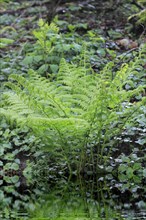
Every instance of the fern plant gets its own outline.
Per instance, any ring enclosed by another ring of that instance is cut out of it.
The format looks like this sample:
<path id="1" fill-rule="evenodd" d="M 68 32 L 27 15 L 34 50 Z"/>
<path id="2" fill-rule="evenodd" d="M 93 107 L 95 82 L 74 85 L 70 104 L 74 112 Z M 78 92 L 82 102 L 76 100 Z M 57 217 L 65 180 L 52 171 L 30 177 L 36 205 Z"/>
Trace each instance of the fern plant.
<path id="1" fill-rule="evenodd" d="M 140 106 L 146 104 L 146 97 L 143 97 L 139 102 L 130 103 L 130 99 L 143 91 L 146 86 L 140 86 L 135 89 L 127 91 L 124 88 L 126 83 L 130 83 L 128 77 L 132 74 L 138 74 L 139 69 L 141 69 L 140 63 L 143 55 L 143 51 L 141 51 L 136 59 L 132 62 L 128 64 L 124 64 L 113 76 L 112 69 L 114 63 L 110 62 L 103 70 L 100 74 L 95 74 L 91 68 L 87 65 L 79 66 L 67 63 L 64 58 L 61 60 L 59 70 L 55 80 L 43 78 L 38 73 L 31 69 L 28 71 L 29 77 L 25 79 L 23 76 L 12 74 L 6 84 L 10 89 L 9 91 L 4 93 L 1 114 L 5 116 L 12 121 L 16 121 L 18 124 L 25 125 L 32 128 L 34 132 L 43 137 L 46 142 L 46 148 L 50 151 L 55 151 L 57 148 L 61 154 L 68 163 L 71 172 L 69 157 L 70 154 L 77 156 L 76 150 L 80 148 L 80 169 L 86 160 L 86 149 L 91 148 L 91 157 L 94 161 L 93 148 L 97 148 L 97 164 L 103 163 L 104 149 L 107 148 L 112 137 L 118 135 L 131 118 L 138 110 Z M 107 152 L 111 152 L 109 148 Z"/>
<path id="2" fill-rule="evenodd" d="M 145 28 L 146 24 L 146 9 L 141 10 L 140 12 L 130 16 L 128 19 L 129 20 L 131 20 L 135 18 L 136 19 L 136 23 L 137 25 L 140 24 L 142 25 L 143 24 Z"/>

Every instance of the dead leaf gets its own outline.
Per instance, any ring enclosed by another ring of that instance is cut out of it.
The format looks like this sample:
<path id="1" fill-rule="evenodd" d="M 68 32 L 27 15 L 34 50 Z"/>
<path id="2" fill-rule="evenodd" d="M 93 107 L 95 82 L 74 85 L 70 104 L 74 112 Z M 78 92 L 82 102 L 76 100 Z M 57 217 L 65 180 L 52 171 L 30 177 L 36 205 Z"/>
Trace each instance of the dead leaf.
<path id="1" fill-rule="evenodd" d="M 137 42 L 127 38 L 122 39 L 116 41 L 116 42 L 118 46 L 122 49 L 128 50 L 129 49 L 133 49 L 138 47 L 138 43 Z"/>

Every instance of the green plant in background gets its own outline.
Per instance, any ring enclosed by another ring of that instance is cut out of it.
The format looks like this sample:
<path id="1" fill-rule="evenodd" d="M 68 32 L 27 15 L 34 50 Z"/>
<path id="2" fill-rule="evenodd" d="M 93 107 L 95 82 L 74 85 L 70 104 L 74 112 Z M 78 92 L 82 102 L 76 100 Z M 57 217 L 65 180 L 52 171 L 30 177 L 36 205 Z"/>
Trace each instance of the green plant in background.
<path id="1" fill-rule="evenodd" d="M 60 58 L 64 56 L 65 53 L 75 49 L 75 50 L 80 51 L 78 50 L 82 47 L 81 46 L 72 42 L 72 43 L 70 42 L 74 39 L 68 41 L 67 43 L 67 39 L 64 39 L 61 34 L 58 33 L 59 29 L 53 21 L 50 25 L 46 24 L 41 18 L 38 23 L 39 27 L 39 29 L 33 31 L 33 34 L 37 40 L 37 41 L 34 45 L 33 51 L 27 54 L 27 55 L 23 61 L 23 64 L 30 66 L 34 65 L 33 66 L 36 71 L 37 68 L 38 73 L 42 75 L 48 76 L 49 72 L 56 73 L 58 72 L 58 67 L 60 60 Z"/>
<path id="2" fill-rule="evenodd" d="M 140 12 L 129 17 L 128 19 L 131 20 L 134 18 L 138 21 L 136 21 L 137 26 L 139 24 L 146 26 L 146 9 L 141 10 Z"/>
<path id="3" fill-rule="evenodd" d="M 27 191 L 29 186 L 33 184 L 34 179 L 32 177 L 32 173 L 31 169 L 32 169 L 34 162 L 36 148 L 39 155 L 39 147 L 43 146 L 40 140 L 33 135 L 30 130 L 26 127 L 21 128 L 15 126 L 15 122 L 13 125 L 8 122 L 1 116 L 0 123 L 1 124 L 0 131 L 0 202 L 0 208 L 2 211 L 0 214 L 0 218 L 3 219 L 5 218 L 10 219 L 18 216 L 18 211 L 23 208 L 26 209 L 29 207 L 33 208 L 34 207 L 31 200 L 36 193 L 32 190 L 33 191 Z M 27 193 L 25 191 L 24 195 L 21 191 L 21 187 L 26 189 Z M 29 162 L 29 161 L 31 161 L 31 166 Z M 30 195 L 31 192 L 31 196 Z"/>
<path id="4" fill-rule="evenodd" d="M 138 18 L 138 19 L 137 23 L 140 24 L 144 24 L 146 27 L 146 9 L 143 10 L 135 16 L 139 17 Z"/>
<path id="5" fill-rule="evenodd" d="M 145 6 L 146 6 L 145 0 L 136 0 L 138 1 L 133 1 L 133 5 L 134 4 L 141 10 L 136 13 L 128 17 L 128 19 L 133 25 L 133 29 L 134 27 L 133 31 L 135 29 L 135 32 L 137 29 L 137 35 L 139 31 L 141 34 L 145 34 L 146 28 L 146 10 Z"/>
<path id="6" fill-rule="evenodd" d="M 146 4 L 145 0 L 137 0 L 137 2 L 144 6 L 146 6 Z"/>
<path id="7" fill-rule="evenodd" d="M 122 155 L 121 158 L 122 164 L 120 164 L 120 166 L 118 168 L 119 173 L 119 177 L 120 181 L 126 181 L 127 183 L 127 179 L 130 184 L 131 181 L 135 183 L 139 183 L 143 180 L 141 179 L 145 176 L 143 176 L 143 172 L 144 168 L 142 166 L 141 159 L 136 156 L 138 155 L 134 154 L 131 154 L 131 155 L 127 157 L 128 156 Z"/>
<path id="8" fill-rule="evenodd" d="M 5 81 L 11 73 L 16 73 L 20 75 L 26 75 L 27 69 L 32 68 L 40 74 L 40 75 L 48 77 L 53 74 L 56 74 L 58 71 L 60 60 L 62 57 L 69 61 L 79 64 L 81 59 L 80 54 L 84 49 L 84 45 L 85 43 L 88 53 L 88 58 L 93 66 L 97 71 L 101 70 L 108 61 L 115 58 L 116 54 L 112 49 L 106 48 L 106 44 L 105 40 L 101 37 L 101 33 L 93 31 L 89 31 L 83 36 L 81 36 L 75 32 L 75 28 L 80 25 L 73 26 L 73 27 L 66 22 L 60 21 L 56 17 L 53 22 L 49 25 L 45 24 L 43 20 L 39 20 L 39 27 L 32 32 L 34 36 L 28 36 L 34 41 L 33 45 L 26 42 L 21 44 L 21 48 L 17 51 L 9 51 L 9 53 L 4 55 L 1 61 L 1 73 L 0 80 Z M 17 32 L 13 27 L 5 25 L 0 32 L 3 34 L 3 38 L 12 39 L 17 43 L 19 36 Z M 61 33 L 59 31 L 59 26 L 62 32 L 62 28 L 69 29 L 69 32 Z M 1 43 L 3 47 L 10 46 L 10 44 L 3 44 Z M 4 18 L 3 24 L 8 19 Z M 13 21 L 9 21 L 10 25 Z M 3 88 L 0 89 L 3 90 Z"/>
<path id="9" fill-rule="evenodd" d="M 123 88 L 130 81 L 128 77 L 132 74 L 138 74 L 139 68 L 143 71 L 140 65 L 146 47 L 143 47 L 138 56 L 133 62 L 123 65 L 113 76 L 112 69 L 114 63 L 110 62 L 103 70 L 100 74 L 95 74 L 92 69 L 88 67 L 86 57 L 83 61 L 83 66 L 77 67 L 76 65 L 67 63 L 63 58 L 61 61 L 59 71 L 54 81 L 42 77 L 32 70 L 29 70 L 29 79 L 14 74 L 10 76 L 10 82 L 5 84 L 12 90 L 4 94 L 3 108 L 1 108 L 1 114 L 12 120 L 16 120 L 18 124 L 24 124 L 30 127 L 46 141 L 48 150 L 56 151 L 55 149 L 59 148 L 63 157 L 66 160 L 71 171 L 69 159 L 69 154 L 76 155 L 76 149 L 81 149 L 81 160 L 83 164 L 86 159 L 86 150 L 88 146 L 91 151 L 91 157 L 94 163 L 93 147 L 97 149 L 97 159 L 96 163 L 103 163 L 104 148 L 109 146 L 110 138 L 119 134 L 126 124 L 134 115 L 138 113 L 140 106 L 144 105 L 146 101 L 146 97 L 142 97 L 137 103 L 129 103 L 130 99 L 143 91 L 146 86 L 138 86 L 138 88 L 127 91 Z M 109 158 L 107 154 L 105 158 Z"/>
<path id="10" fill-rule="evenodd" d="M 85 43 L 88 49 L 88 56 L 91 63 L 97 63 L 103 67 L 107 61 L 105 58 L 106 53 L 110 54 L 110 50 L 106 50 L 105 43 L 104 39 L 94 32 L 90 31 L 84 36 L 84 38 L 77 34 L 75 31 L 76 26 L 72 25 L 69 25 L 65 28 L 68 28 L 70 32 L 64 33 L 59 33 L 59 25 L 61 26 L 62 22 L 57 20 L 57 16 L 53 22 L 49 25 L 45 23 L 41 18 L 38 23 L 39 28 L 33 31 L 33 35 L 37 40 L 34 44 L 34 46 L 30 48 L 26 54 L 26 56 L 21 63 L 21 64 L 32 68 L 37 71 L 40 75 L 48 77 L 52 73 L 58 73 L 59 64 L 62 57 L 63 58 L 69 61 L 73 61 L 75 63 L 79 64 L 81 58 L 79 53 L 84 50 L 84 45 Z M 96 54 L 96 52 L 99 56 L 99 59 Z M 101 56 L 103 59 L 101 62 Z"/>
<path id="11" fill-rule="evenodd" d="M 0 38 L 0 48 L 3 48 L 10 44 L 11 44 L 15 41 L 12 39 L 4 38 Z"/>
<path id="12" fill-rule="evenodd" d="M 58 30 L 57 26 L 53 23 L 52 23 L 49 25 L 44 23 L 43 20 L 40 20 L 38 24 L 40 29 L 38 30 L 33 31 L 33 33 L 37 40 L 36 44 L 34 46 L 35 50 L 32 52 L 27 54 L 27 55 L 23 61 L 23 64 L 26 65 L 31 66 L 33 63 L 33 67 L 34 65 L 36 70 L 36 68 L 39 63 L 39 67 L 38 72 L 42 74 L 48 75 L 44 73 L 47 73 L 49 67 L 48 62 L 47 64 L 49 58 L 52 59 L 52 54 L 51 54 L 53 50 L 53 45 L 54 41 L 56 42 L 59 37 Z M 58 69 L 57 67 L 56 65 L 56 69 Z"/>
<path id="13" fill-rule="evenodd" d="M 0 0 L 0 4 L 7 3 L 11 2 L 9 1 L 11 0 Z"/>
<path id="14" fill-rule="evenodd" d="M 0 40 L 0 47 L 1 49 L 6 47 L 11 44 L 14 43 L 14 39 L 7 38 L 5 37 L 1 37 Z M 12 33 L 16 33 L 16 31 L 13 27 L 9 26 L 6 26 L 2 28 L 0 32 L 1 35 L 5 33 L 7 30 L 12 31 Z"/>
<path id="15" fill-rule="evenodd" d="M 118 169 L 118 178 L 121 184 L 118 185 L 118 189 L 124 193 L 126 193 L 126 191 L 130 191 L 132 194 L 134 191 L 135 198 L 139 198 L 139 194 L 140 184 L 143 184 L 146 177 L 146 170 L 143 164 L 145 160 L 145 156 L 144 158 L 140 157 L 134 152 L 127 156 L 123 154 L 118 159 L 120 162 Z M 146 206 L 145 201 L 141 199 L 141 206 L 144 207 Z"/>

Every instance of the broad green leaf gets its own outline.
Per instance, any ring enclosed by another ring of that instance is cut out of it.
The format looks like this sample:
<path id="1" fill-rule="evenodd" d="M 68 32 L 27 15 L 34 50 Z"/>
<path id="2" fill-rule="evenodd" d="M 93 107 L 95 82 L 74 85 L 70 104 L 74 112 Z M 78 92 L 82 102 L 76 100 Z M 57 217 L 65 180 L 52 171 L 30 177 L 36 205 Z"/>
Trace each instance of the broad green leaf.
<path id="1" fill-rule="evenodd" d="M 136 161 L 133 167 L 134 172 L 136 170 L 141 170 L 142 168 L 142 164 L 140 163 L 136 163 Z"/>
<path id="2" fill-rule="evenodd" d="M 16 175 L 12 177 L 11 178 L 12 183 L 17 183 L 19 181 L 19 177 Z"/>
<path id="3" fill-rule="evenodd" d="M 50 64 L 50 68 L 53 73 L 57 73 L 59 66 L 55 64 Z"/>
<path id="4" fill-rule="evenodd" d="M 42 75 L 48 70 L 49 65 L 48 64 L 44 64 L 38 69 L 38 73 Z"/>
<path id="5" fill-rule="evenodd" d="M 118 171 L 121 172 L 123 172 L 127 170 L 127 166 L 124 164 L 120 164 L 119 168 L 118 166 Z"/>
<path id="6" fill-rule="evenodd" d="M 134 172 L 133 168 L 129 167 L 128 167 L 126 171 L 126 174 L 130 180 L 133 176 L 133 170 Z"/>
<path id="7" fill-rule="evenodd" d="M 22 62 L 24 65 L 29 65 L 33 63 L 33 61 L 34 57 L 32 56 L 26 56 Z"/>

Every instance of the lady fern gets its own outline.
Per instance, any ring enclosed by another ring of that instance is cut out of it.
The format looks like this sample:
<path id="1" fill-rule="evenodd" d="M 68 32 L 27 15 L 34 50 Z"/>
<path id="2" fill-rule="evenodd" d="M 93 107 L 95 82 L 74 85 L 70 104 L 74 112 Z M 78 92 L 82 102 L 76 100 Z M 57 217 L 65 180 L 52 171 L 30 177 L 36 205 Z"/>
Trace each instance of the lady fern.
<path id="1" fill-rule="evenodd" d="M 63 58 L 61 61 L 59 71 L 54 81 L 42 77 L 32 70 L 28 71 L 29 77 L 27 78 L 14 74 L 10 75 L 9 82 L 5 84 L 11 89 L 4 94 L 4 103 L 0 113 L 7 117 L 17 121 L 18 124 L 25 124 L 33 129 L 35 132 L 43 137 L 47 140 L 47 148 L 50 150 L 60 148 L 65 156 L 66 160 L 68 160 L 68 154 L 72 153 L 77 149 L 82 149 L 82 160 L 84 160 L 86 147 L 94 148 L 97 145 L 99 158 L 102 158 L 105 146 L 107 147 L 112 137 L 118 135 L 132 116 L 138 109 L 142 105 L 146 104 L 146 99 L 144 96 L 142 100 L 136 103 L 130 103 L 130 99 L 137 94 L 141 93 L 146 87 L 145 85 L 132 90 L 127 91 L 123 88 L 129 80 L 129 77 L 132 72 L 138 72 L 137 69 L 139 67 L 141 58 L 141 52 L 139 57 L 129 64 L 124 64 L 119 71 L 117 71 L 113 78 L 112 68 L 113 64 L 112 62 L 107 65 L 100 74 L 95 74 L 91 69 L 84 66 L 77 67 L 76 65 L 67 63 Z"/>

